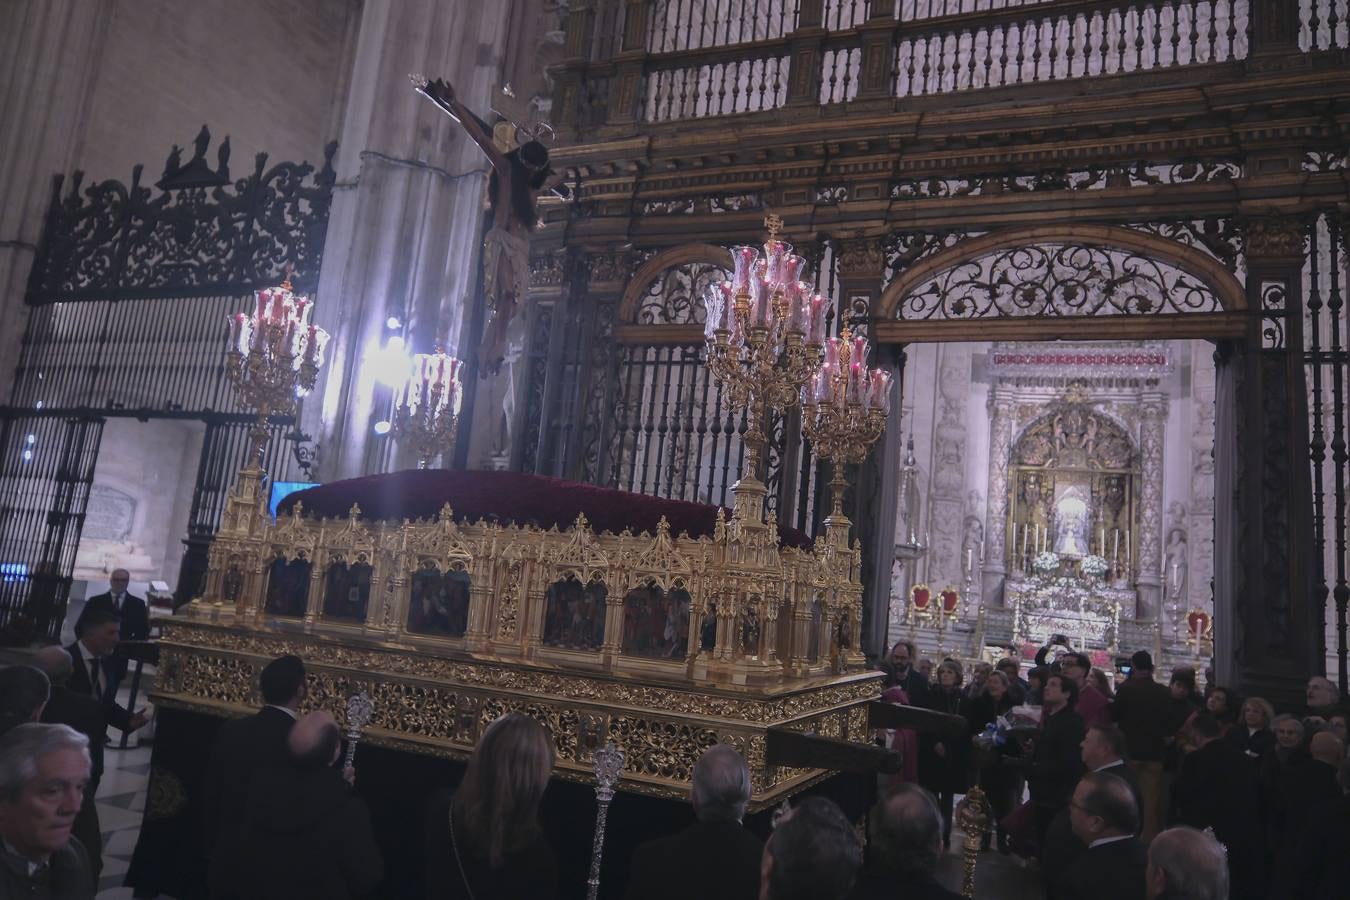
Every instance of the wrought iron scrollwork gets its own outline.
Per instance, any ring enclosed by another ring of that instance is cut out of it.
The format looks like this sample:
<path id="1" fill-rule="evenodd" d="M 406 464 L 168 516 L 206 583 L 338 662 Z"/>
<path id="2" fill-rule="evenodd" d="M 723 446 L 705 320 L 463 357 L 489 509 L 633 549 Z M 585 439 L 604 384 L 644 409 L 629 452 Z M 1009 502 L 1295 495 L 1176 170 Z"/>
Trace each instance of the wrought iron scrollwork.
<path id="1" fill-rule="evenodd" d="M 130 186 L 111 179 L 85 187 L 83 172 L 75 172 L 63 197 L 60 175 L 53 182 L 51 209 L 28 285 L 27 302 L 169 295 L 206 291 L 219 294 L 226 285 L 242 291 L 275 281 L 288 263 L 294 267 L 292 279 L 298 290 L 312 291 L 317 284 L 335 175 L 332 163 L 337 143 L 325 147 L 323 165 L 317 172 L 312 164 L 285 162 L 267 168 L 267 153 L 256 155 L 253 172 L 228 186 L 228 143 L 221 145 L 215 169 L 204 161 L 209 134 L 204 127 L 195 142 L 196 154 L 184 165 L 177 147 L 170 153 L 158 195 L 142 183 L 143 166 L 135 167 Z"/>
<path id="2" fill-rule="evenodd" d="M 1171 265 L 1127 251 L 1078 244 L 1046 243 L 1002 249 L 958 264 L 917 286 L 902 302 L 898 316 L 904 319 L 977 319 L 993 317 L 1070 317 L 1100 315 L 1136 315 L 1221 311 L 1221 304 L 1201 280 Z"/>
<path id="3" fill-rule="evenodd" d="M 726 269 L 713 263 L 695 262 L 667 269 L 651 283 L 639 301 L 637 319 L 641 324 L 681 324 L 702 323 L 705 315 L 702 298 L 707 287 L 728 277 Z"/>

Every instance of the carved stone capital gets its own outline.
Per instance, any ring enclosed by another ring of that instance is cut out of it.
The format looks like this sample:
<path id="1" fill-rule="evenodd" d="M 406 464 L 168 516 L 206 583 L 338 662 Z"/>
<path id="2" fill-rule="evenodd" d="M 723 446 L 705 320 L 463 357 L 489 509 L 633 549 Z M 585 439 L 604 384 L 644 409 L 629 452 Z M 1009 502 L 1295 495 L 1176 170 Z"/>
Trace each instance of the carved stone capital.
<path id="1" fill-rule="evenodd" d="M 1258 218 L 1248 221 L 1246 229 L 1246 244 L 1249 257 L 1270 260 L 1295 260 L 1302 261 L 1304 246 L 1304 227 L 1299 221 L 1281 216 L 1271 216 L 1264 218 Z"/>
<path id="2" fill-rule="evenodd" d="M 882 237 L 857 237 L 841 240 L 838 247 L 839 273 L 841 277 L 857 276 L 866 277 L 878 277 L 884 272 L 885 256 Z"/>

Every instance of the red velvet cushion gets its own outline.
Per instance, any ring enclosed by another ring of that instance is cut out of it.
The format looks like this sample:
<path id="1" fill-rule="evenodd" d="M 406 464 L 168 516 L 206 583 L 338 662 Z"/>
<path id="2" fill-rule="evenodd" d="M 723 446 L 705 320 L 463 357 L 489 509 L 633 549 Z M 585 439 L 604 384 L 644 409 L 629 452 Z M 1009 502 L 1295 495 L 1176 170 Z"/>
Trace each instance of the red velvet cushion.
<path id="1" fill-rule="evenodd" d="M 410 470 L 333 482 L 291 494 L 280 503 L 278 515 L 288 513 L 295 502 L 302 502 L 305 514 L 331 518 L 345 517 L 354 502 L 360 507 L 363 518 L 373 520 L 434 518 L 446 503 L 451 504 L 456 522 L 472 522 L 480 519 L 522 525 L 568 528 L 583 511 L 595 531 L 621 532 L 625 528 L 654 533 L 661 517 L 666 517 L 673 535 L 686 533 L 691 537 L 712 536 L 718 506 L 649 496 L 541 476 L 510 472 L 424 470 Z M 813 540 L 794 528 L 779 530 L 781 545 L 808 548 Z"/>

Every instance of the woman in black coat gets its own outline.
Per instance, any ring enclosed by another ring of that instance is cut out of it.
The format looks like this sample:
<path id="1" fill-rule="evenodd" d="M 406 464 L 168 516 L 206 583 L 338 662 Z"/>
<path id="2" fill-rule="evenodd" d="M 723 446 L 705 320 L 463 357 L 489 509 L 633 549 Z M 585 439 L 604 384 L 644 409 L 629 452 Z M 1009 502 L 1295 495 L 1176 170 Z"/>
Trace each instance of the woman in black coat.
<path id="1" fill-rule="evenodd" d="M 556 857 L 542 835 L 537 814 L 554 762 L 554 743 L 543 726 L 523 714 L 511 713 L 493 722 L 478 741 L 463 780 L 449 804 L 434 804 L 428 827 L 426 870 L 427 897 L 433 900 L 555 900 L 558 896 Z"/>
<path id="2" fill-rule="evenodd" d="M 943 818 L 943 845 L 949 847 L 954 797 L 968 789 L 971 744 L 966 734 L 959 736 L 940 741 L 936 736 L 924 735 L 920 745 L 919 775 L 921 784 L 937 798 Z M 963 674 L 960 664 L 954 660 L 946 660 L 937 668 L 935 684 L 929 688 L 926 706 L 936 711 L 965 717 L 968 702 L 961 691 Z"/>

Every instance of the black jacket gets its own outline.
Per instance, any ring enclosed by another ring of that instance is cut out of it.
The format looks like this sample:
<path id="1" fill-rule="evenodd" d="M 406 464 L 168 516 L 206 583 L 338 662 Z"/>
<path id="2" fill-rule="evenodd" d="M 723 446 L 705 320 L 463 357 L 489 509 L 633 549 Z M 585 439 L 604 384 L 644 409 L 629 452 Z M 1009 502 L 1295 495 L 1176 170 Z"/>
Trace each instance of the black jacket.
<path id="1" fill-rule="evenodd" d="M 287 741 L 294 719 L 283 710 L 272 706 L 266 706 L 252 716 L 228 721 L 221 726 L 202 783 L 203 826 L 209 855 L 208 882 L 213 897 L 236 897 L 237 856 L 245 822 L 249 793 L 258 774 L 264 768 L 289 767 Z"/>
<path id="2" fill-rule="evenodd" d="M 28 874 L 27 862 L 0 846 L 0 899 L 9 900 L 93 900 L 95 887 L 88 857 L 80 841 L 72 836 L 67 846 L 49 856 L 47 871 L 36 878 Z"/>
<path id="3" fill-rule="evenodd" d="M 1145 893 L 1145 872 L 1147 864 L 1147 849 L 1138 837 L 1129 838 L 1087 849 L 1071 864 L 1061 877 L 1056 892 L 1056 897 L 1066 900 L 1143 900 Z"/>
<path id="4" fill-rule="evenodd" d="M 64 648 L 72 655 L 73 672 L 66 686 L 69 690 L 95 699 L 101 704 L 106 722 L 124 732 L 130 728 L 131 711 L 116 702 L 115 691 L 116 678 L 110 669 L 105 669 L 103 680 L 107 688 L 101 697 L 95 695 L 89 670 L 85 664 L 78 641 Z M 110 657 L 100 661 L 101 666 L 112 666 Z"/>
<path id="5" fill-rule="evenodd" d="M 1171 694 L 1167 687 L 1149 679 L 1131 677 L 1118 688 L 1111 708 L 1113 717 L 1125 735 L 1130 759 L 1142 762 L 1159 762 L 1163 760 L 1167 740 L 1176 732 L 1168 729 L 1171 715 Z"/>
<path id="6" fill-rule="evenodd" d="M 1084 769 L 1081 760 L 1081 744 L 1085 735 L 1085 729 L 1081 718 L 1071 709 L 1067 708 L 1047 717 L 1041 731 L 1037 736 L 1029 778 L 1031 797 L 1036 806 L 1058 808 L 1067 806 L 1078 780 Z"/>
<path id="7" fill-rule="evenodd" d="M 251 900 L 344 900 L 365 895 L 377 885 L 384 871 L 367 808 L 335 768 L 303 769 L 278 765 L 260 770 L 252 780 L 237 864 L 240 895 Z"/>
<path id="8" fill-rule="evenodd" d="M 449 825 L 451 796 L 437 797 L 429 806 L 426 833 L 426 897 L 431 900 L 556 900 L 559 896 L 556 856 L 540 833 L 528 843 L 507 854 L 502 866 L 495 869 L 490 866 L 486 857 L 474 852 L 472 838 L 456 830 L 453 842 Z M 472 888 L 466 888 L 466 877 Z"/>
<path id="9" fill-rule="evenodd" d="M 104 738 L 106 734 L 107 724 L 104 706 L 88 694 L 73 691 L 64 685 L 52 684 L 49 699 L 40 718 L 43 723 L 66 725 L 88 737 L 91 762 L 90 782 L 86 791 L 86 798 L 92 798 L 104 769 Z"/>
<path id="10" fill-rule="evenodd" d="M 148 640 L 150 635 L 150 627 L 147 603 L 142 599 L 128 593 L 124 595 L 120 612 L 114 609 L 112 593 L 107 592 L 88 598 L 81 614 L 81 620 L 88 611 L 99 609 L 117 613 L 121 620 L 119 636 L 122 641 L 139 641 Z"/>
<path id="11" fill-rule="evenodd" d="M 897 874 L 865 867 L 859 873 L 854 889 L 848 896 L 848 900 L 922 900 L 964 900 L 961 895 L 946 888 L 937 882 L 931 874 Z M 756 894 L 745 895 L 754 900 Z"/>
<path id="12" fill-rule="evenodd" d="M 1341 900 L 1350 882 L 1350 796 L 1343 795 L 1322 802 L 1309 811 L 1302 838 L 1298 843 L 1292 875 L 1294 900 Z"/>
<path id="13" fill-rule="evenodd" d="M 1264 727 L 1254 732 L 1250 732 L 1244 722 L 1237 722 L 1223 738 L 1240 751 L 1250 760 L 1258 761 L 1274 750 L 1275 744 L 1275 738 L 1272 730 L 1268 727 Z"/>
<path id="14" fill-rule="evenodd" d="M 1041 851 L 1041 866 L 1048 895 L 1057 898 L 1061 887 L 1061 880 L 1070 867 L 1087 848 L 1072 830 L 1068 806 L 1058 811 L 1047 832 Z M 1142 826 L 1142 802 L 1137 779 L 1128 764 L 1122 762 L 1102 769 L 1101 773 L 1114 775 L 1123 779 L 1130 786 L 1135 798 L 1140 821 Z"/>
<path id="15" fill-rule="evenodd" d="M 1227 847 L 1233 896 L 1260 896 L 1257 886 L 1264 884 L 1267 877 L 1266 849 L 1255 768 L 1235 744 L 1224 739 L 1215 739 L 1184 757 L 1172 792 L 1179 823 L 1200 829 L 1211 828 L 1219 841 Z"/>
<path id="16" fill-rule="evenodd" d="M 885 683 L 887 687 L 894 686 L 901 687 L 906 693 L 910 706 L 926 707 L 927 699 L 930 688 L 928 682 L 920 671 L 916 667 L 911 666 L 906 676 L 899 678 L 892 669 L 887 669 L 887 678 Z"/>
<path id="17" fill-rule="evenodd" d="M 642 844 L 634 850 L 625 897 L 629 900 L 685 900 L 696 897 L 706 900 L 752 900 L 758 895 L 763 843 L 739 823 L 699 822 L 670 837 Z"/>

